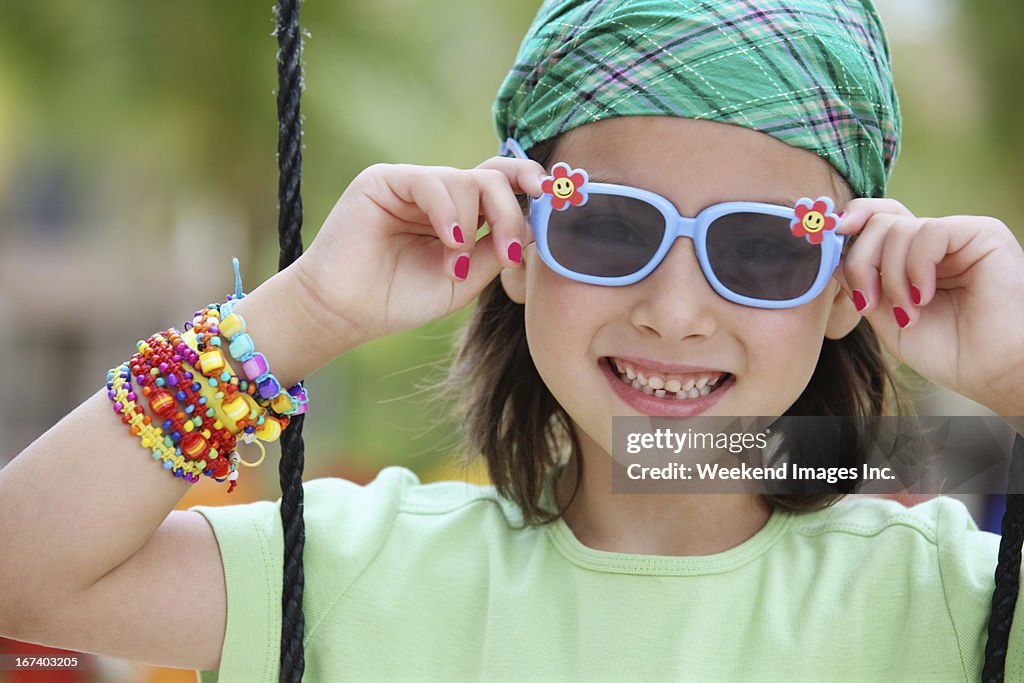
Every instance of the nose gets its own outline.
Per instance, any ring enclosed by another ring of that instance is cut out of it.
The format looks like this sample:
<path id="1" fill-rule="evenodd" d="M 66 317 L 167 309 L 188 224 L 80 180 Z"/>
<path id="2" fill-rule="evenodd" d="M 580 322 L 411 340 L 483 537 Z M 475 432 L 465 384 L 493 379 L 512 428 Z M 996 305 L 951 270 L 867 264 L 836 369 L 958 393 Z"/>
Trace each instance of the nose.
<path id="1" fill-rule="evenodd" d="M 690 337 L 696 338 L 709 336 L 717 329 L 721 305 L 728 303 L 713 290 L 701 270 L 692 240 L 684 237 L 676 240 L 665 258 L 651 274 L 641 281 L 630 286 L 636 293 L 636 298 L 631 310 L 631 322 L 638 328 L 666 342 L 677 342 Z"/>

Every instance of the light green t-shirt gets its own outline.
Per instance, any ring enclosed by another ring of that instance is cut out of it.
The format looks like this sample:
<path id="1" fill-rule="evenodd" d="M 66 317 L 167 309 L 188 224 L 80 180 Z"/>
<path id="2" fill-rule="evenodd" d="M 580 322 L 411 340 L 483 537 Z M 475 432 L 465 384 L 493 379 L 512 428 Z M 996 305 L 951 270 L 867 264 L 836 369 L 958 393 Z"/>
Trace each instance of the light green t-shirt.
<path id="1" fill-rule="evenodd" d="M 689 557 L 631 555 L 591 549 L 581 544 L 562 520 L 547 527 L 522 527 L 519 509 L 487 487 L 460 482 L 420 483 L 411 470 L 389 466 L 365 487 L 334 477 L 304 483 L 305 549 L 305 681 L 631 681 L 980 681 L 999 537 L 977 529 L 963 503 L 944 496 L 908 509 L 890 500 L 857 496 L 817 513 L 797 514 L 776 510 L 762 529 L 741 545 L 716 555 Z M 227 585 L 227 627 L 219 674 L 220 683 L 278 681 L 283 539 L 277 500 L 242 505 L 193 507 L 210 521 L 221 549 Z M 1006 681 L 1024 681 L 1022 599 L 1011 632 Z M 199 672 L 200 682 L 218 681 L 216 672 Z"/>

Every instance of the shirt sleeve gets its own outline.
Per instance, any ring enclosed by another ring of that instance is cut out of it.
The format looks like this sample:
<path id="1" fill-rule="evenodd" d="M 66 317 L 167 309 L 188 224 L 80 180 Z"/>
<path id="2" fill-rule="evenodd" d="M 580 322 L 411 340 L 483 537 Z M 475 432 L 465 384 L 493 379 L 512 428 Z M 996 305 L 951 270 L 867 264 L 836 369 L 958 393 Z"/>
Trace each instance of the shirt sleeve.
<path id="1" fill-rule="evenodd" d="M 275 683 L 278 679 L 282 613 L 283 535 L 279 500 L 245 504 L 220 506 L 194 506 L 188 509 L 201 513 L 213 528 L 222 558 L 227 594 L 227 624 L 219 671 L 198 671 L 199 683 L 211 683 L 219 680 Z M 340 478 L 316 479 L 303 484 L 305 536 L 303 564 L 305 579 L 303 595 L 304 631 L 306 641 L 337 600 L 371 562 L 391 532 L 405 488 L 420 484 L 414 473 L 404 468 L 388 467 L 365 487 Z"/>
<path id="2" fill-rule="evenodd" d="M 1000 536 L 989 532 L 980 531 L 963 502 L 944 496 L 938 509 L 937 531 L 939 562 L 944 594 L 959 644 L 967 680 L 980 680 L 984 663 Z M 1024 681 L 1024 593 L 1020 593 L 1014 612 L 1005 667 L 1005 681 Z"/>

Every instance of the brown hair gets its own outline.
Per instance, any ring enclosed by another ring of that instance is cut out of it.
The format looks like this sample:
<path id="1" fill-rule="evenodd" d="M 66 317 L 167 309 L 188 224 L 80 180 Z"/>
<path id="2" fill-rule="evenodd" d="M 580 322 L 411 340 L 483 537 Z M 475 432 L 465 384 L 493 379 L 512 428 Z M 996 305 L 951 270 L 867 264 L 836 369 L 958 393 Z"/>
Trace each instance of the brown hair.
<path id="1" fill-rule="evenodd" d="M 484 458 L 491 481 L 500 494 L 518 504 L 527 524 L 547 524 L 559 518 L 572 500 L 559 510 L 546 509 L 540 500 L 548 473 L 565 458 L 577 468 L 574 498 L 582 478 L 582 461 L 579 443 L 567 413 L 548 390 L 532 361 L 526 339 L 524 306 L 511 301 L 497 278 L 481 291 L 475 310 L 461 332 L 454 361 L 442 388 L 447 395 L 456 397 L 455 408 L 467 445 L 462 464 L 467 467 L 478 457 Z M 819 360 L 807 388 L 785 415 L 864 416 L 913 413 L 868 321 L 864 319 L 842 340 L 824 340 Z M 796 495 L 764 495 L 770 506 L 807 512 L 826 508 L 844 497 L 843 493 Z M 532 147 L 527 154 L 547 169 L 557 145 L 558 137 Z M 840 176 L 833 174 L 838 197 L 853 198 L 853 192 Z M 867 434 L 857 433 L 857 444 L 867 443 Z"/>

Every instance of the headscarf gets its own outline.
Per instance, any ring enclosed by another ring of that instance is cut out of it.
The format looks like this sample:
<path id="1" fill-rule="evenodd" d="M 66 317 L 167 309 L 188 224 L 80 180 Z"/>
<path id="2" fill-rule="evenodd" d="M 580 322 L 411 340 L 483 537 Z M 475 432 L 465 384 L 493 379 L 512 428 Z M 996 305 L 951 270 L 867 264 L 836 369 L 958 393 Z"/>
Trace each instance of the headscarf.
<path id="1" fill-rule="evenodd" d="M 494 108 L 495 126 L 502 141 L 513 136 L 525 149 L 584 124 L 612 117 L 634 115 L 666 115 L 730 123 L 763 132 L 795 147 L 810 150 L 828 161 L 861 197 L 882 197 L 900 146 L 900 109 L 892 78 L 889 50 L 880 17 L 869 0 L 545 0 L 522 42 L 515 63 L 498 92 Z"/>

